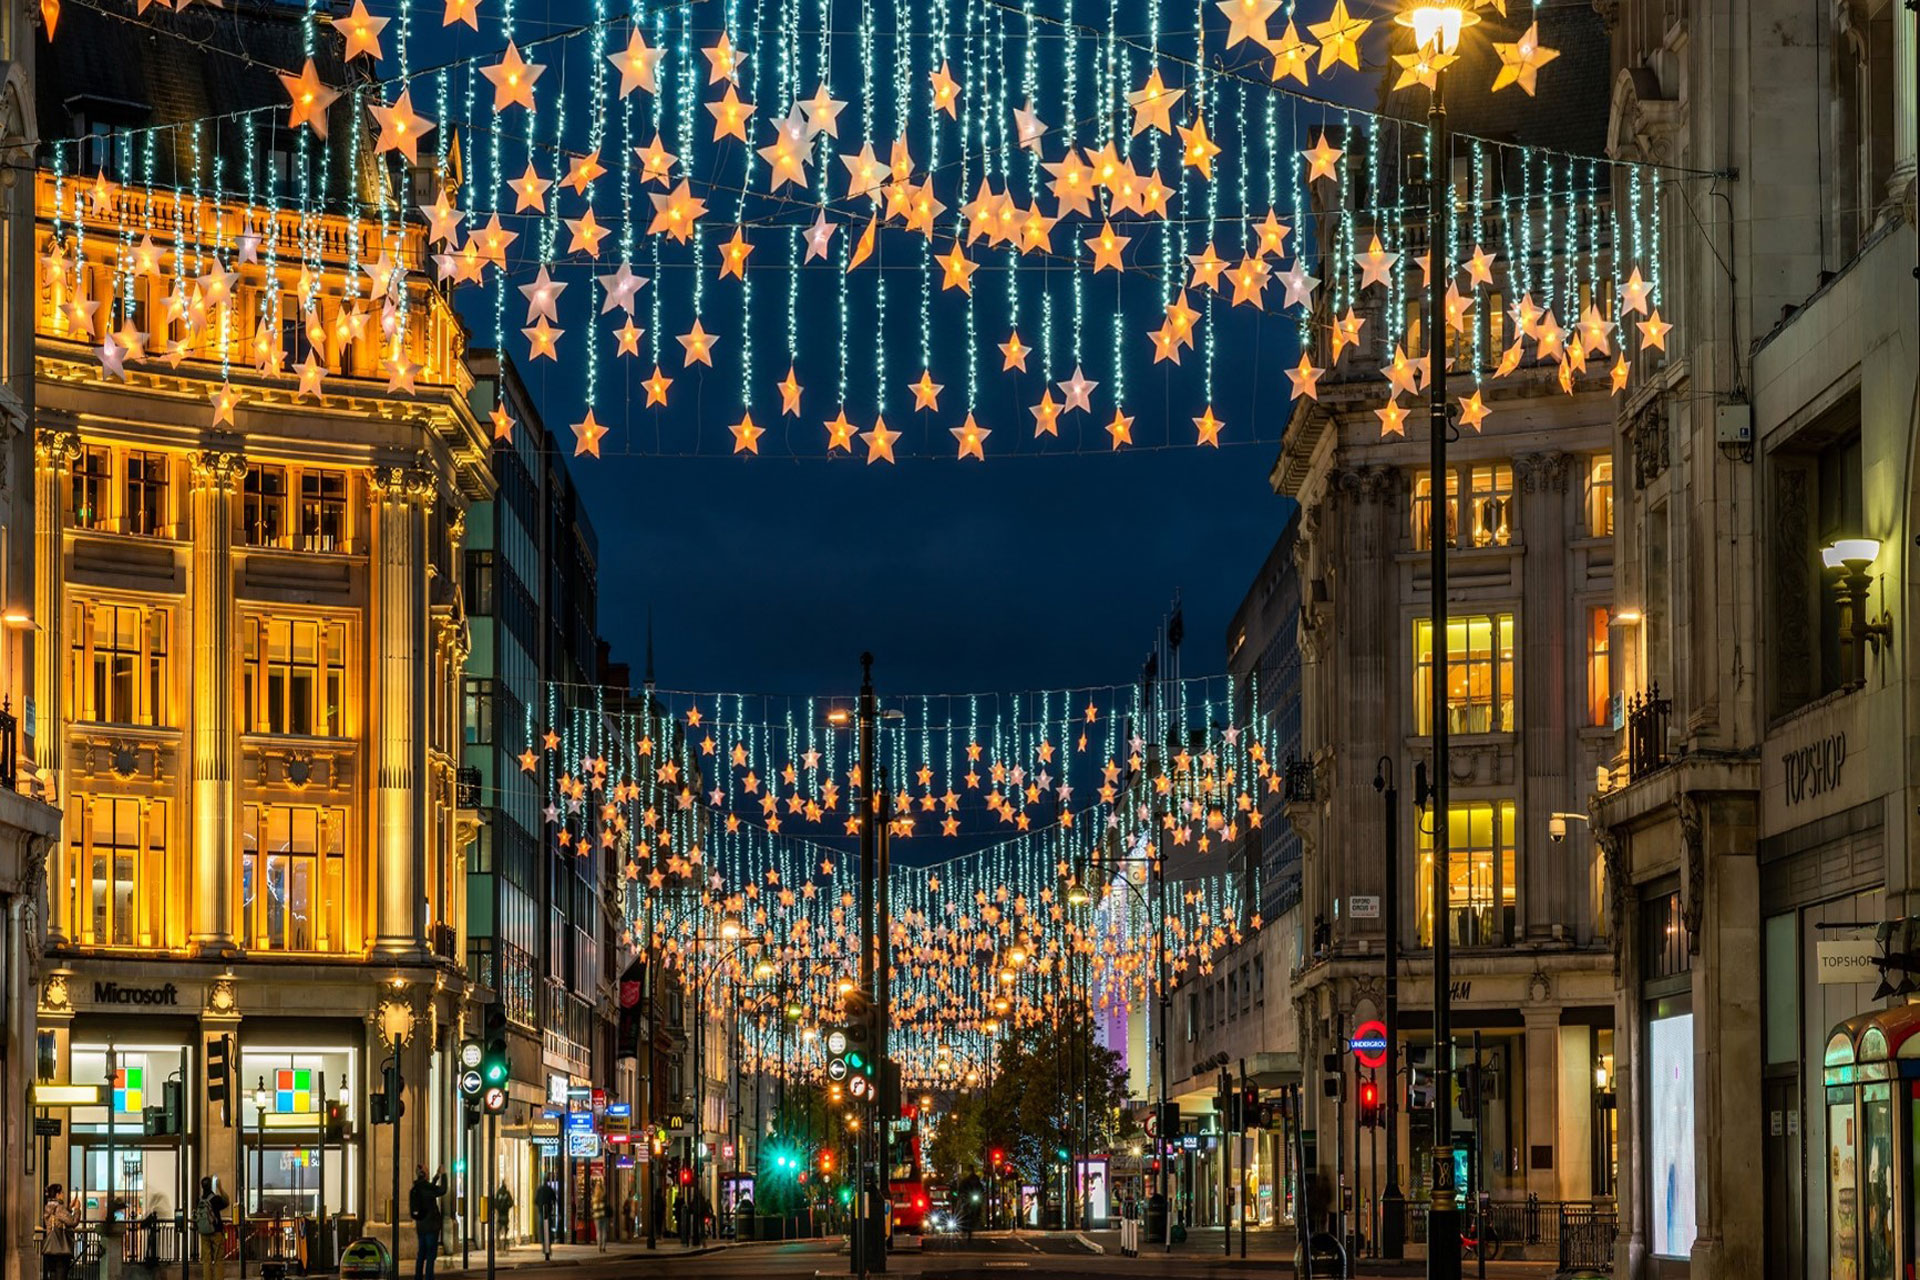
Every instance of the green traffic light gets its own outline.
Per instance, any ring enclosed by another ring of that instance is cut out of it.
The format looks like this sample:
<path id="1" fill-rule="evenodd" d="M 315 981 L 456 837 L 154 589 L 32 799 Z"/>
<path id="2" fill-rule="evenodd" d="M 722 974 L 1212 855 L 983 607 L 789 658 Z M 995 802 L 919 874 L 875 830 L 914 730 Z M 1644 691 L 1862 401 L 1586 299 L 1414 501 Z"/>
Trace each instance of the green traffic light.
<path id="1" fill-rule="evenodd" d="M 842 1206 L 846 1206 L 850 1204 L 852 1199 L 852 1191 L 850 1187 L 844 1186 L 839 1189 L 838 1196 L 839 1201 Z"/>

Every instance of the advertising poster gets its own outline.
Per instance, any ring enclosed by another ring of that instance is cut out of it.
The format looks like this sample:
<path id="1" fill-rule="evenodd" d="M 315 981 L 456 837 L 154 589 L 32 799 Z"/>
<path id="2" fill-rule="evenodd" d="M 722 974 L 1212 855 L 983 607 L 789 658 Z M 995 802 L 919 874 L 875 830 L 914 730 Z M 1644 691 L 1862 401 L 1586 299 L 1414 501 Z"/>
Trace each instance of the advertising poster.
<path id="1" fill-rule="evenodd" d="M 1697 1233 L 1695 1194 L 1693 1015 L 1688 1014 L 1651 1021 L 1648 1026 L 1649 1068 L 1649 1202 L 1653 1224 L 1653 1252 L 1657 1257 L 1688 1258 Z"/>

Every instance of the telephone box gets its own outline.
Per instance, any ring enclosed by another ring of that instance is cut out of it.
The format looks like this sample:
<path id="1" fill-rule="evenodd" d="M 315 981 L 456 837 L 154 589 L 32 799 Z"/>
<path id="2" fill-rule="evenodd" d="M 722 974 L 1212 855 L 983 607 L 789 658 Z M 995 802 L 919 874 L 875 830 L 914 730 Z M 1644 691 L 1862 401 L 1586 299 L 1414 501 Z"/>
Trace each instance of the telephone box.
<path id="1" fill-rule="evenodd" d="M 1920 1191 L 1920 1004 L 1855 1016 L 1837 1025 L 1830 1034 L 1823 1059 L 1827 1134 L 1829 1273 L 1833 1280 L 1893 1280 L 1915 1274 L 1915 1203 Z"/>

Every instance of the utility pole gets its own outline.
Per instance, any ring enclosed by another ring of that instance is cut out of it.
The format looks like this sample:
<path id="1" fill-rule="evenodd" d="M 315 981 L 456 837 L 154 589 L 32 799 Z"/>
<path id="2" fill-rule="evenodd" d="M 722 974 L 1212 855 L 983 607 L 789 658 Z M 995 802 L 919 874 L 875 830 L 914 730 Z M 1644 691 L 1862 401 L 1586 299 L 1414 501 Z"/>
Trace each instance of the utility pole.
<path id="1" fill-rule="evenodd" d="M 858 806 L 860 866 L 858 901 L 860 944 L 858 985 L 864 1004 L 875 995 L 876 943 L 874 923 L 878 852 L 875 825 L 877 806 L 873 803 L 875 712 L 875 702 L 871 673 L 873 658 L 870 652 L 861 653 L 862 682 L 857 711 L 857 746 L 860 775 L 858 793 L 849 800 Z M 851 1233 L 850 1258 L 854 1275 L 863 1277 L 873 1268 L 869 1253 L 872 1207 L 867 1155 L 872 1142 L 871 1125 L 855 1133 L 854 1189 L 854 1220 Z M 884 1086 L 884 1066 L 877 1073 L 877 1082 Z M 869 1114 L 879 1114 L 876 1105 Z"/>
<path id="2" fill-rule="evenodd" d="M 1399 905 L 1398 795 L 1394 777 L 1394 760 L 1384 754 L 1378 761 L 1374 785 L 1383 797 L 1385 868 L 1382 903 L 1385 932 L 1385 987 L 1384 1006 L 1386 1073 L 1385 1107 L 1385 1187 L 1380 1203 L 1379 1253 L 1383 1258 L 1397 1260 L 1404 1256 L 1405 1200 L 1397 1178 L 1398 1140 L 1397 1124 L 1401 1084 L 1399 1063 L 1398 1020 Z"/>

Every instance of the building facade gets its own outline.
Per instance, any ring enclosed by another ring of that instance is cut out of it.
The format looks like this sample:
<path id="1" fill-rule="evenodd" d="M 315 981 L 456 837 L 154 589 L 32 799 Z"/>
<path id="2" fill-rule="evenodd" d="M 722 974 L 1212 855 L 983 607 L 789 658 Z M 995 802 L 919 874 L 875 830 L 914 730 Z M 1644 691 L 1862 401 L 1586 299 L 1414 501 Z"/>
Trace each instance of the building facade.
<path id="1" fill-rule="evenodd" d="M 458 562 L 469 507 L 493 496 L 485 436 L 471 406 L 462 330 L 446 297 L 417 276 L 390 276 L 382 300 L 364 297 L 363 265 L 424 260 L 425 229 L 394 221 L 315 219 L 169 194 L 211 184 L 212 166 L 313 165 L 303 180 L 348 184 L 371 206 L 418 175 L 322 159 L 323 149 L 255 154 L 232 134 L 154 158 L 154 191 L 124 186 L 129 128 L 165 125 L 225 91 L 249 108 L 278 94 L 271 64 L 300 65 L 299 13 L 246 5 L 191 57 L 147 58 L 139 30 L 90 11 L 68 11 L 57 46 L 40 46 L 39 119 L 46 139 L 90 138 L 35 175 L 37 294 L 35 313 L 34 770 L 65 816 L 48 864 L 47 965 L 38 987 L 38 1061 L 52 1080 L 102 1085 L 103 1105 L 73 1108 L 43 1149 L 49 1177 L 79 1192 L 89 1228 L 115 1216 L 179 1221 L 199 1177 L 214 1177 L 249 1221 L 250 1249 L 290 1248 L 300 1219 L 393 1233 L 413 1167 L 454 1165 L 456 1050 L 464 1012 L 465 823 L 459 809 L 460 670 L 470 643 Z M 376 1125 L 371 1100 L 390 1060 L 400 1080 L 394 1122 Z M 335 45 L 321 41 L 322 75 L 345 79 Z M 263 60 L 226 75 L 239 49 Z"/>
<path id="2" fill-rule="evenodd" d="M 1899 4 L 1629 3 L 1609 6 L 1614 81 L 1609 139 L 1614 153 L 1703 175 L 1670 188 L 1662 219 L 1675 326 L 1666 359 L 1637 368 L 1613 435 L 1621 486 L 1617 609 L 1636 622 L 1620 634 L 1629 711 L 1617 769 L 1592 814 L 1606 857 L 1615 939 L 1620 1050 L 1636 1067 L 1620 1080 L 1620 1276 L 1870 1276 L 1910 1268 L 1911 1181 L 1885 1155 L 1909 1123 L 1884 1084 L 1826 1089 L 1831 1036 L 1844 1020 L 1898 1007 L 1871 964 L 1878 924 L 1914 915 L 1915 581 L 1920 319 L 1915 303 L 1915 13 Z"/>
<path id="3" fill-rule="evenodd" d="M 1478 1097 L 1450 1096 L 1452 1133 L 1472 1151 L 1474 1185 L 1496 1200 L 1583 1201 L 1612 1194 L 1615 1164 L 1610 1132 L 1613 1008 L 1600 875 L 1591 840 L 1578 822 L 1562 839 L 1554 814 L 1584 811 L 1599 769 L 1614 756 L 1612 450 L 1606 352 L 1592 351 L 1563 387 L 1555 363 L 1534 361 L 1491 381 L 1522 256 L 1546 252 L 1524 226 L 1575 215 L 1543 197 L 1509 216 L 1479 215 L 1477 239 L 1497 261 L 1472 313 L 1445 341 L 1460 395 L 1477 389 L 1491 414 L 1451 444 L 1444 489 L 1430 473 L 1424 390 L 1409 405 L 1405 432 L 1384 430 L 1380 411 L 1393 393 L 1372 346 L 1337 355 L 1322 329 L 1315 363 L 1328 367 L 1316 400 L 1298 400 L 1271 478 L 1277 492 L 1300 502 L 1304 745 L 1286 780 L 1287 810 L 1304 844 L 1301 914 L 1306 941 L 1293 980 L 1312 1142 L 1303 1161 L 1325 1187 L 1342 1186 L 1369 1235 L 1372 1205 L 1391 1180 L 1418 1206 L 1431 1179 L 1432 1110 L 1404 1105 L 1421 1076 L 1431 1081 L 1434 929 L 1449 931 L 1455 1063 L 1481 1066 Z M 1572 79 L 1549 82 L 1522 108 L 1490 96 L 1474 69 L 1449 84 L 1448 111 L 1458 131 L 1580 151 L 1603 145 L 1595 64 L 1606 39 L 1597 14 L 1582 5 L 1550 5 L 1531 12 Z M 1431 758 L 1431 504 L 1437 493 L 1447 505 L 1449 759 Z M 1448 917 L 1435 919 L 1430 812 L 1416 802 L 1416 768 L 1450 774 Z M 1396 931 L 1399 1059 L 1365 1067 L 1348 1042 L 1387 1011 L 1387 930 Z M 1395 1113 L 1391 1171 L 1385 1134 L 1358 1127 L 1356 1099 L 1370 1082 Z M 1352 269 L 1337 245 L 1321 244 L 1318 277 Z M 1359 315 L 1379 315 L 1378 290 L 1361 295 Z M 1452 168 L 1461 201 L 1464 151 Z"/>
<path id="4" fill-rule="evenodd" d="M 589 704 L 598 681 L 596 537 L 558 446 L 512 364 L 491 350 L 469 354 L 476 416 L 503 404 L 515 426 L 492 446 L 495 499 L 471 512 L 463 559 L 464 589 L 474 640 L 463 680 L 463 759 L 476 790 L 477 834 L 468 864 L 468 963 L 472 980 L 497 998 L 506 1015 L 511 1078 L 495 1187 L 504 1182 L 517 1205 L 530 1206 L 535 1188 L 550 1176 L 560 1190 L 563 1231 L 586 1238 L 595 1186 L 605 1185 L 606 1156 L 573 1158 L 567 1141 L 535 1120 L 613 1086 L 611 946 L 619 931 L 604 904 L 615 870 L 611 849 L 584 856 L 551 840 L 540 777 L 523 769 L 518 756 L 574 706 Z M 524 1211 L 507 1224 L 511 1234 L 530 1234 L 536 1223 Z"/>

